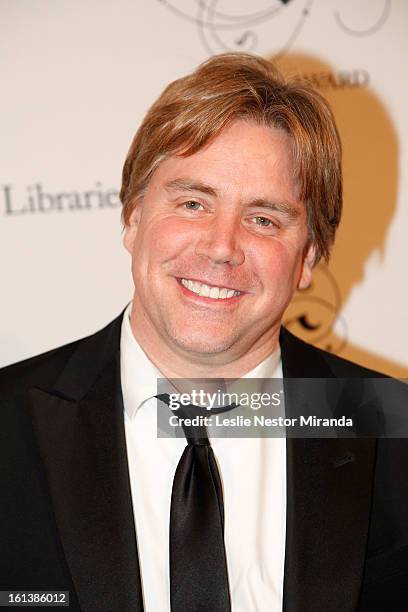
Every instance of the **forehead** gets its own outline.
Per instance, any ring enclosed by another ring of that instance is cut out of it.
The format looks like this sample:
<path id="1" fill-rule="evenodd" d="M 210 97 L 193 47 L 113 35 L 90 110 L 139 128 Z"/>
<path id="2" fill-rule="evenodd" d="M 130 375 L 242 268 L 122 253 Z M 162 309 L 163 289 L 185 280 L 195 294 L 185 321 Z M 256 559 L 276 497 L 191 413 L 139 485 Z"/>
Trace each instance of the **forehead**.
<path id="1" fill-rule="evenodd" d="M 189 179 L 200 180 L 213 185 L 218 192 L 225 193 L 239 192 L 243 195 L 258 195 L 262 192 L 297 199 L 298 188 L 294 164 L 292 138 L 282 130 L 246 121 L 236 121 L 226 128 L 210 143 L 192 155 L 184 157 L 180 155 L 173 155 L 161 163 L 153 175 L 151 181 L 151 189 L 162 189 L 166 183 L 175 179 Z"/>

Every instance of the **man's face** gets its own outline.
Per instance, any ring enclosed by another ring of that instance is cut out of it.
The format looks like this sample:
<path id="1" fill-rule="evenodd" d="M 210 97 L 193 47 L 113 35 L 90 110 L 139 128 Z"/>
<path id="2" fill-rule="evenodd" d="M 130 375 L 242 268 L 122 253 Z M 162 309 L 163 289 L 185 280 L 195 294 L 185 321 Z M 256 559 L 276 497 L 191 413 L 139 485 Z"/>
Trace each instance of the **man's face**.
<path id="1" fill-rule="evenodd" d="M 299 199 L 290 138 L 283 131 L 243 121 L 237 121 L 226 129 L 207 147 L 188 157 L 173 156 L 161 163 L 151 178 L 146 194 L 133 211 L 125 233 L 124 244 L 132 255 L 132 270 L 135 288 L 132 322 L 133 329 L 148 334 L 159 350 L 164 342 L 168 348 L 191 357 L 209 355 L 228 362 L 277 339 L 282 315 L 297 287 L 306 287 L 310 282 L 314 247 L 309 246 L 305 207 Z"/>

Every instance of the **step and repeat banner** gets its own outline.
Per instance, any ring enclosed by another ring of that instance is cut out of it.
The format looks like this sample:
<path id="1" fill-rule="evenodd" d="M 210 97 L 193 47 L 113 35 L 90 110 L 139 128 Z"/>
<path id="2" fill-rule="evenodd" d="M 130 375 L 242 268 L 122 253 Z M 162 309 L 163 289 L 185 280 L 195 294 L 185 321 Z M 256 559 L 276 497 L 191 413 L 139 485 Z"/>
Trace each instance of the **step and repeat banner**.
<path id="1" fill-rule="evenodd" d="M 405 66 L 408 55 L 408 3 L 403 0 L 187 0 L 0 0 L 1 145 L 0 160 L 0 218 L 1 280 L 0 367 L 94 332 L 116 316 L 132 297 L 130 258 L 123 247 L 118 194 L 122 166 L 130 141 L 148 107 L 168 82 L 185 74 L 214 53 L 246 50 L 276 60 L 284 72 L 303 74 L 326 96 L 335 112 L 344 146 L 345 211 L 330 265 L 318 265 L 311 288 L 297 294 L 285 316 L 285 323 L 294 333 L 319 346 L 395 376 L 408 377 L 408 294 L 407 279 L 408 191 L 407 174 L 408 134 L 408 85 Z"/>

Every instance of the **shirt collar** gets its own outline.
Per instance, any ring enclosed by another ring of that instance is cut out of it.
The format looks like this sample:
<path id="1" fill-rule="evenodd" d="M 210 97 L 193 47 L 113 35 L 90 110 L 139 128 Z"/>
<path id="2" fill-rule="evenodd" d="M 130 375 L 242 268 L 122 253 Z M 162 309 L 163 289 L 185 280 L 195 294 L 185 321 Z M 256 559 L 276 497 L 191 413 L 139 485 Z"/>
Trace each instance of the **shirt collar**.
<path id="1" fill-rule="evenodd" d="M 124 312 L 121 329 L 120 352 L 121 382 L 125 413 L 131 420 L 135 415 L 142 404 L 157 395 L 157 380 L 164 377 L 160 371 L 147 356 L 134 336 L 130 322 L 132 303 L 131 301 Z M 279 345 L 276 350 L 249 372 L 240 378 L 253 378 L 257 379 L 272 378 L 282 378 L 281 352 Z M 234 383 L 229 387 L 229 391 L 233 391 Z"/>
<path id="2" fill-rule="evenodd" d="M 164 377 L 161 373 L 144 352 L 134 336 L 131 328 L 130 319 L 132 303 L 131 301 L 124 312 L 121 330 L 120 349 L 121 379 L 123 397 L 125 413 L 129 418 L 133 418 L 142 404 L 157 394 L 157 379 Z"/>

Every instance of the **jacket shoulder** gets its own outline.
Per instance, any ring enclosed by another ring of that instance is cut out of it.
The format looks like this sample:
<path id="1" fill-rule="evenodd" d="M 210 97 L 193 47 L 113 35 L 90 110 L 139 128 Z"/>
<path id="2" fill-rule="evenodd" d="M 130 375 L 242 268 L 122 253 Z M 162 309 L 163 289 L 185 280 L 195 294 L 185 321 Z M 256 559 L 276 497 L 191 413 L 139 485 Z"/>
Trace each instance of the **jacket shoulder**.
<path id="1" fill-rule="evenodd" d="M 102 357 L 108 353 L 111 346 L 118 344 L 122 317 L 123 313 L 120 315 L 101 330 L 74 341 L 22 361 L 10 365 L 0 369 L 0 398 L 4 398 L 8 394 L 20 393 L 34 386 L 39 387 L 51 387 L 71 359 L 79 354 L 83 355 L 83 363 L 89 364 L 100 361 Z"/>
<path id="2" fill-rule="evenodd" d="M 0 369 L 0 387 L 1 395 L 15 389 L 21 390 L 36 385 L 44 385 L 51 384 L 62 370 L 72 354 L 85 338 L 83 338 L 34 356 L 12 364 Z"/>
<path id="3" fill-rule="evenodd" d="M 387 376 L 385 374 L 365 367 L 361 365 L 319 348 L 302 340 L 290 332 L 286 328 L 282 328 L 280 339 L 285 348 L 287 353 L 295 354 L 298 362 L 303 362 L 307 368 L 311 364 L 316 364 L 316 370 L 319 364 L 329 369 L 333 376 L 340 378 L 382 378 Z"/>

